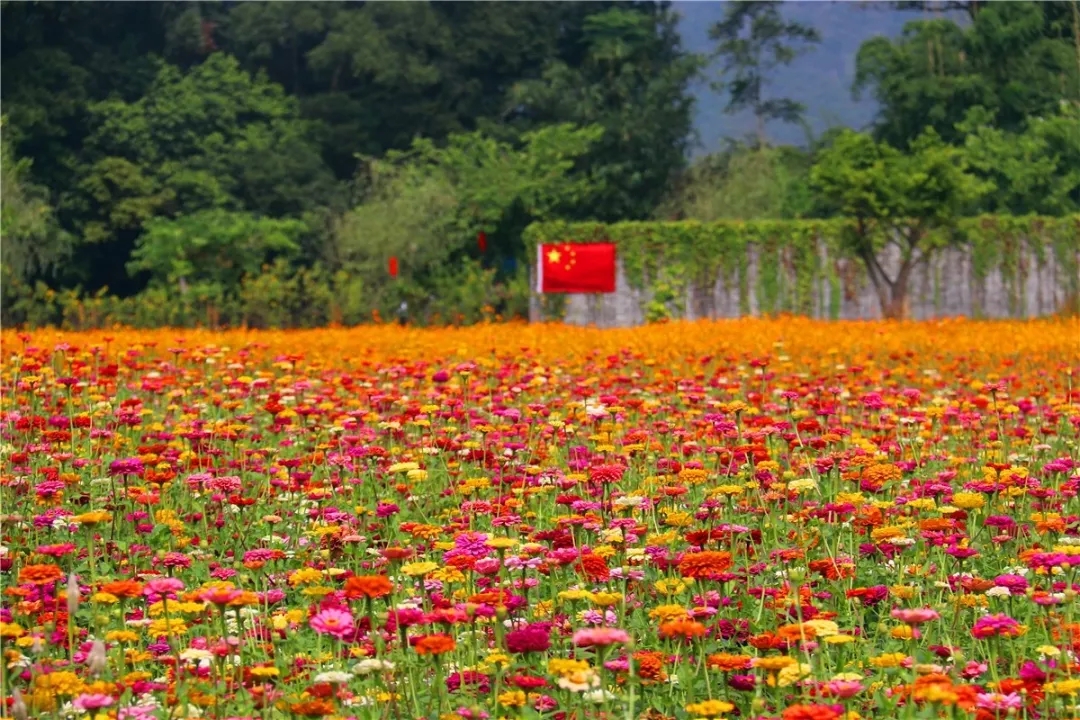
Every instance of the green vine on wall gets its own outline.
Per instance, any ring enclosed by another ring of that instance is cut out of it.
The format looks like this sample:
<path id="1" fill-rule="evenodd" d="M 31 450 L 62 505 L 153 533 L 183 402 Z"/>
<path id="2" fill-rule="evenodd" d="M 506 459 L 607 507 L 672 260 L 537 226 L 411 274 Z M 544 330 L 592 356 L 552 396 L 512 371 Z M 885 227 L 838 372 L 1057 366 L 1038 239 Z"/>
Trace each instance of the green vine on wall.
<path id="1" fill-rule="evenodd" d="M 694 221 L 665 222 L 581 223 L 551 222 L 534 224 L 525 229 L 524 240 L 532 264 L 538 244 L 560 242 L 580 243 L 615 242 L 627 281 L 632 288 L 650 296 L 659 288 L 691 287 L 709 294 L 718 281 L 738 290 L 740 313 L 749 314 L 752 292 L 762 313 L 789 312 L 837 317 L 849 279 L 840 277 L 838 261 L 860 262 L 843 239 L 855 226 L 847 219 L 824 220 L 724 221 L 705 223 Z M 1053 257 L 1067 297 L 1080 296 L 1080 214 L 1065 217 L 1009 216 L 985 216 L 963 219 L 953 229 L 935 232 L 926 245 L 933 252 L 947 246 L 968 248 L 975 280 L 982 283 L 994 269 L 1002 273 L 1011 314 L 1025 314 L 1025 257 L 1042 266 Z M 757 276 L 750 276 L 749 249 L 756 248 Z M 814 298 L 823 280 L 828 297 Z M 866 279 L 864 269 L 857 278 L 860 286 Z"/>

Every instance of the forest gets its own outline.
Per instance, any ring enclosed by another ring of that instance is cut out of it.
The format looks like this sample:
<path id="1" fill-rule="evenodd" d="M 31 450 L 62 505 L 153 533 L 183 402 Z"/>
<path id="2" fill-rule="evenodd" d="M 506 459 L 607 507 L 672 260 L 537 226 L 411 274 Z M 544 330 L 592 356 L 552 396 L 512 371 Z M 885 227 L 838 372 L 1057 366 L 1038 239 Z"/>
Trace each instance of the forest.
<path id="1" fill-rule="evenodd" d="M 785 18 L 782 2 L 729 3 L 709 32 L 711 52 L 695 54 L 683 45 L 670 4 L 654 2 L 206 2 L 2 3 L 2 224 L 2 320 L 10 324 L 296 327 L 390 319 L 404 301 L 414 322 L 457 323 L 528 314 L 528 227 L 554 223 L 653 221 L 844 221 L 859 228 L 911 219 L 917 228 L 952 228 L 978 216 L 1066 218 L 1080 212 L 1080 2 L 944 3 L 892 2 L 912 16 L 899 37 L 872 37 L 857 50 L 852 94 L 875 99 L 879 111 L 871 128 L 834 127 L 798 146 L 770 142 L 768 123 L 804 123 L 805 98 L 779 96 L 769 83 L 778 67 L 813 62 L 820 29 Z M 748 137 L 728 137 L 719 151 L 692 159 L 694 86 L 703 81 L 724 95 L 729 113 L 752 112 L 758 129 Z M 951 12 L 926 13 L 931 4 Z"/>

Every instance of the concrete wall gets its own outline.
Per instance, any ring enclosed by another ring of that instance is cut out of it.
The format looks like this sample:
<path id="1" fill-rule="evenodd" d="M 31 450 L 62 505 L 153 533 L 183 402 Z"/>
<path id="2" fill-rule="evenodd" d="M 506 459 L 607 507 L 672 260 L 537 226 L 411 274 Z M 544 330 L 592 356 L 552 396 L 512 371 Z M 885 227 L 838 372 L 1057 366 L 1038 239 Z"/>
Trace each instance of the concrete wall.
<path id="1" fill-rule="evenodd" d="M 974 268 L 970 248 L 951 248 L 939 252 L 914 272 L 909 288 L 909 318 L 918 319 L 962 316 L 996 318 L 1045 316 L 1059 311 L 1080 284 L 1080 276 L 1069 278 L 1049 247 L 1041 261 L 1026 248 L 1020 253 L 1015 272 L 1008 276 L 996 267 L 980 278 Z M 828 258 L 822 250 L 821 266 L 830 270 L 810 279 L 812 294 L 812 317 L 835 319 L 873 319 L 882 316 L 877 296 L 860 261 Z M 631 288 L 620 264 L 615 293 L 602 295 L 567 295 L 566 323 L 620 328 L 644 323 L 648 293 Z M 686 319 L 740 317 L 739 279 L 720 279 L 710 288 L 687 288 L 684 304 Z M 760 257 L 755 247 L 750 250 L 746 303 L 750 315 L 761 315 L 763 299 L 758 297 Z M 792 299 L 796 281 L 792 264 L 781 262 L 780 295 Z M 894 276 L 900 254 L 894 249 L 882 258 L 890 277 Z M 539 317 L 537 302 L 533 304 L 533 317 Z M 1080 238 L 1075 251 L 1080 261 Z"/>

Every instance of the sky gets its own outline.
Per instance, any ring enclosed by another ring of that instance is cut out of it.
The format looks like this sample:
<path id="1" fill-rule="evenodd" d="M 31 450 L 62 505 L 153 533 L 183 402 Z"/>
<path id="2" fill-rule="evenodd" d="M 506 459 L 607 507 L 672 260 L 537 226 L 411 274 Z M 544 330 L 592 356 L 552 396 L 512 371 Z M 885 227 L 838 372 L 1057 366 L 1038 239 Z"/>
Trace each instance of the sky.
<path id="1" fill-rule="evenodd" d="M 778 70 L 767 91 L 772 97 L 789 97 L 807 105 L 806 118 L 815 136 L 837 124 L 861 129 L 873 122 L 877 105 L 871 98 L 853 99 L 851 91 L 856 55 L 861 44 L 875 35 L 898 36 L 907 22 L 921 18 L 919 12 L 899 11 L 884 2 L 834 2 L 827 0 L 804 0 L 800 2 L 785 2 L 781 10 L 785 16 L 816 28 L 823 40 L 815 49 L 796 59 L 792 65 Z M 744 137 L 754 131 L 754 120 L 749 111 L 732 116 L 724 113 L 726 98 L 710 89 L 706 80 L 695 87 L 698 102 L 695 123 L 699 144 L 694 154 L 699 155 L 718 149 L 724 137 Z M 686 49 L 707 54 L 713 46 L 707 35 L 709 27 L 723 16 L 725 2 L 707 1 L 675 1 L 672 8 L 680 15 L 679 29 Z M 774 123 L 767 127 L 768 136 L 773 143 L 806 144 L 806 132 L 799 126 Z"/>

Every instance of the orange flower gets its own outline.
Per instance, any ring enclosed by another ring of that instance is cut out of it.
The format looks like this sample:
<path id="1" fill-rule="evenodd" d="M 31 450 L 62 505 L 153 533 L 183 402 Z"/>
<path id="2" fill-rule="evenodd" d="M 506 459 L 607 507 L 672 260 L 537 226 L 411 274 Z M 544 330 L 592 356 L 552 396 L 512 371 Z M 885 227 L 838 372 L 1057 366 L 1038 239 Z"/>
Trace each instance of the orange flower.
<path id="1" fill-rule="evenodd" d="M 104 583 L 101 588 L 101 591 L 115 596 L 119 598 L 136 598 L 141 596 L 143 591 L 143 584 L 133 580 L 123 580 Z"/>
<path id="2" fill-rule="evenodd" d="M 644 680 L 662 682 L 667 679 L 667 675 L 663 668 L 664 654 L 653 651 L 641 651 L 633 654 L 637 675 Z"/>
<path id="3" fill-rule="evenodd" d="M 732 557 L 730 553 L 722 551 L 702 551 L 704 552 L 686 553 L 679 562 L 679 569 L 683 577 L 695 579 L 708 579 L 726 571 L 732 566 Z"/>
<path id="4" fill-rule="evenodd" d="M 682 637 L 689 640 L 698 637 L 703 637 L 706 633 L 706 628 L 704 624 L 693 620 L 685 619 L 681 619 L 660 624 L 659 631 L 660 636 L 665 638 Z"/>
<path id="5" fill-rule="evenodd" d="M 294 714 L 305 717 L 323 717 L 335 714 L 335 707 L 332 702 L 325 700 L 312 700 L 289 705 L 289 710 Z"/>
<path id="6" fill-rule="evenodd" d="M 39 585 L 50 585 L 63 579 L 64 575 L 61 569 L 54 564 L 41 564 L 37 565 L 28 565 L 23 567 L 20 572 L 18 578 L 19 583 Z"/>
<path id="7" fill-rule="evenodd" d="M 346 597 L 353 599 L 364 597 L 369 598 L 379 598 L 389 595 L 393 589 L 393 585 L 386 576 L 377 575 L 373 576 L 354 576 L 347 579 L 345 584 L 344 591 Z"/>
<path id="8" fill-rule="evenodd" d="M 824 705 L 792 705 L 785 709 L 782 714 L 783 720 L 834 720 L 840 716 L 836 711 L 829 707 Z"/>
<path id="9" fill-rule="evenodd" d="M 443 634 L 435 634 L 421 637 L 413 646 L 418 655 L 440 655 L 454 650 L 456 646 L 455 640 L 451 636 Z"/>
<path id="10" fill-rule="evenodd" d="M 751 660 L 750 656 L 722 653 L 710 655 L 706 658 L 706 666 L 710 668 L 714 668 L 724 672 L 730 672 L 738 670 L 747 670 L 750 666 Z"/>

